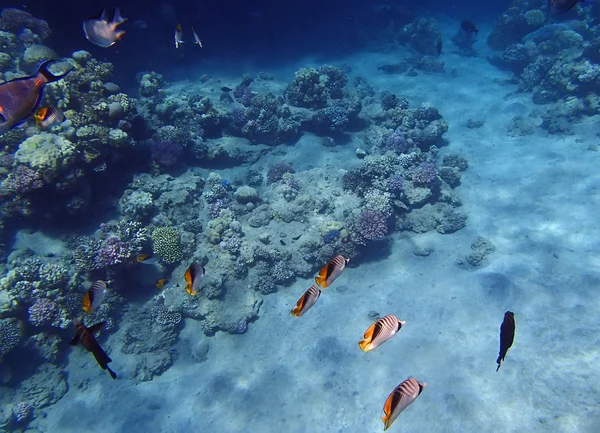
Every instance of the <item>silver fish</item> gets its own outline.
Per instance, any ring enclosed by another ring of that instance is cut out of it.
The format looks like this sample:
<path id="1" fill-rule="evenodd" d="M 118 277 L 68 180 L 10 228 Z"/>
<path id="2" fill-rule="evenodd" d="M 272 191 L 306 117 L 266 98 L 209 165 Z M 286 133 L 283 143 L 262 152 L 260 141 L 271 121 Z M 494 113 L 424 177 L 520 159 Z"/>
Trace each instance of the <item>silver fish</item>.
<path id="1" fill-rule="evenodd" d="M 106 10 L 103 11 L 100 17 L 90 19 L 83 22 L 83 29 L 87 39 L 94 44 L 106 48 L 112 46 L 125 35 L 125 31 L 117 30 L 117 27 L 127 21 L 127 19 L 121 15 L 119 8 L 116 7 L 112 21 L 110 21 Z"/>
<path id="2" fill-rule="evenodd" d="M 175 34 L 175 47 L 178 48 L 180 44 L 184 43 L 183 39 L 182 38 L 182 32 L 181 25 L 179 24 L 177 24 Z"/>
<path id="3" fill-rule="evenodd" d="M 192 28 L 193 35 L 194 41 L 194 43 L 197 44 L 202 48 L 203 48 L 202 42 L 199 37 L 195 31 L 193 27 Z"/>

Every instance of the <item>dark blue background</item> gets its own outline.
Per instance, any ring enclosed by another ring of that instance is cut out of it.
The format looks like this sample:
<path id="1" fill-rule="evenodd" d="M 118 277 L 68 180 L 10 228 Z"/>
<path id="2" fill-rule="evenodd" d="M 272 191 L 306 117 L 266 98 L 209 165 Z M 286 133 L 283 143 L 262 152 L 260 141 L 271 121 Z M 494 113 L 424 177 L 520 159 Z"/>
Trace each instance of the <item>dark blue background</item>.
<path id="1" fill-rule="evenodd" d="M 258 66 L 267 67 L 272 64 L 308 56 L 332 59 L 360 48 L 365 41 L 357 38 L 357 28 L 379 28 L 385 16 L 373 17 L 373 5 L 384 4 L 399 6 L 409 16 L 446 14 L 459 20 L 470 19 L 479 24 L 492 23 L 509 4 L 509 0 L 495 2 L 465 1 L 458 2 L 411 0 L 376 2 L 372 0 L 227 0 L 149 1 L 131 0 L 118 3 L 87 0 L 79 1 L 57 2 L 34 0 L 12 1 L 1 1 L 3 7 L 23 7 L 32 14 L 47 21 L 53 32 L 51 38 L 45 42 L 61 55 L 68 55 L 75 49 L 86 49 L 99 59 L 111 61 L 116 67 L 116 73 L 131 76 L 131 72 L 154 70 L 168 75 L 170 71 L 206 60 L 233 62 L 250 60 Z M 118 5 L 123 15 L 130 20 L 121 27 L 128 32 L 124 39 L 109 49 L 98 48 L 85 40 L 81 26 L 82 21 L 100 13 L 104 6 L 111 12 Z M 180 21 L 186 41 L 191 42 L 191 25 L 203 39 L 205 48 L 200 51 L 190 43 L 177 51 L 174 46 L 174 27 Z M 143 30 L 133 23 L 140 19 L 149 26 Z"/>

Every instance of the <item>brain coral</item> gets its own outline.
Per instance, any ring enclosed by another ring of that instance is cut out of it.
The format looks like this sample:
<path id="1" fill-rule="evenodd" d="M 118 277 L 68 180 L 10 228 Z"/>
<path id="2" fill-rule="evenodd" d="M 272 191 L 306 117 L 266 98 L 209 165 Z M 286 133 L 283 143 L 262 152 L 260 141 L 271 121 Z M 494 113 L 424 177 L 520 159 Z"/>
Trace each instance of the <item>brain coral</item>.
<path id="1" fill-rule="evenodd" d="M 76 156 L 76 149 L 74 144 L 68 140 L 58 135 L 49 133 L 42 133 L 28 138 L 20 144 L 15 156 L 16 161 L 32 168 L 39 173 L 46 182 L 48 182 L 55 178 L 61 172 L 68 168 L 74 163 Z"/>
<path id="2" fill-rule="evenodd" d="M 176 229 L 172 227 L 159 227 L 153 231 L 152 236 L 154 254 L 158 256 L 166 263 L 174 263 L 182 259 L 182 250 L 180 242 L 181 241 L 180 232 Z"/>

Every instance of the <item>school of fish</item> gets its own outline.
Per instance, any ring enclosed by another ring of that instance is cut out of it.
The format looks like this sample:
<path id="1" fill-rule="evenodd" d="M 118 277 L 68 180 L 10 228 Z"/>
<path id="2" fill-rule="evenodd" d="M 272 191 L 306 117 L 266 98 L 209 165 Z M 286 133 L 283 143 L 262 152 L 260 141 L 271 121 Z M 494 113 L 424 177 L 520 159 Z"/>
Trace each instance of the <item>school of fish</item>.
<path id="1" fill-rule="evenodd" d="M 322 290 L 330 286 L 343 273 L 350 260 L 339 254 L 321 269 L 315 277 L 315 281 L 298 300 L 291 312 L 293 316 L 300 317 L 313 307 L 321 296 Z M 400 414 L 413 403 L 427 385 L 426 381 L 422 382 L 414 378 L 409 377 L 398 385 L 389 395 L 385 401 L 383 408 L 384 414 L 382 418 L 384 425 L 384 431 L 389 428 Z M 389 340 L 401 330 L 406 322 L 398 319 L 395 315 L 390 314 L 376 320 L 364 333 L 362 338 L 358 343 L 359 348 L 365 352 L 370 352 Z M 515 332 L 515 321 L 513 312 L 507 311 L 500 329 L 500 347 L 496 371 L 498 371 L 501 363 L 505 358 L 509 349 L 513 344 Z"/>

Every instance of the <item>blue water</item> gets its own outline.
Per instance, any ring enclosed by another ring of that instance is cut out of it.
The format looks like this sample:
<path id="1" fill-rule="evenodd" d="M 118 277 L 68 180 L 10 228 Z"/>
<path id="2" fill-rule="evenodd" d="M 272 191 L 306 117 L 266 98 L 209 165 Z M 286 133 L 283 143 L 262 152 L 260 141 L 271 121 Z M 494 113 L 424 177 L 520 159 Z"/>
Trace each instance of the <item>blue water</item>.
<path id="1" fill-rule="evenodd" d="M 71 72 L 45 87 L 38 108 L 60 108 L 66 120 L 45 128 L 26 109 L 18 126 L 0 136 L 0 432 L 370 432 L 383 430 L 384 405 L 391 392 L 407 378 L 416 378 L 424 387 L 388 430 L 409 432 L 600 432 L 598 328 L 599 237 L 595 228 L 599 208 L 598 133 L 600 65 L 597 5 L 577 5 L 565 14 L 549 9 L 544 0 L 514 3 L 320 2 L 124 2 L 117 5 L 128 21 L 117 27 L 127 33 L 107 49 L 93 44 L 83 35 L 82 22 L 100 14 L 98 5 L 72 5 L 67 16 L 63 7 L 35 2 L 3 3 L 0 12 L 0 112 L 5 120 L 19 104 L 6 98 L 16 79 L 35 75 L 40 62 L 52 58 L 51 73 Z M 368 327 L 387 314 L 406 322 L 395 336 L 366 354 L 357 347 Z M 515 312 L 515 339 L 497 373 L 501 324 L 506 311 Z M 338 255 L 350 260 L 330 285 L 314 278 Z M 319 299 L 299 317 L 289 314 L 309 287 L 321 284 Z M 74 318 L 101 331 L 74 341 Z M 179 22 L 184 43 L 176 49 L 173 35 Z M 106 292 L 88 291 L 97 280 L 108 282 Z M 203 43 L 194 45 L 192 27 Z M 114 381 L 103 366 L 118 374 Z"/>

